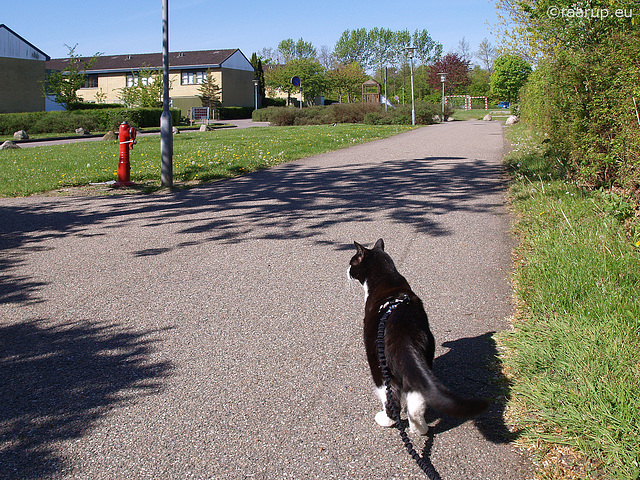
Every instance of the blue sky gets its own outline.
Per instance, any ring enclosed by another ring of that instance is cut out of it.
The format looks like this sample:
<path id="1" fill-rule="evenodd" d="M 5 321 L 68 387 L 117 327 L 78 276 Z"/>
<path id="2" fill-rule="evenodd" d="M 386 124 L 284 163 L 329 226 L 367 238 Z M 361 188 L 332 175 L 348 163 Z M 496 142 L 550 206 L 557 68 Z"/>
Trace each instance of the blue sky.
<path id="1" fill-rule="evenodd" d="M 238 48 L 248 57 L 264 48 L 274 48 L 285 38 L 303 39 L 319 49 L 323 45 L 333 48 L 343 31 L 349 29 L 382 27 L 394 30 L 427 29 L 433 39 L 443 44 L 445 52 L 455 51 L 464 36 L 473 52 L 485 37 L 495 46 L 498 42 L 489 29 L 497 22 L 494 2 L 486 0 L 469 1 L 461 0 L 432 1 L 420 0 L 402 0 L 395 2 L 376 0 L 323 0 L 315 10 L 307 2 L 288 0 L 250 1 L 169 0 L 169 51 Z M 0 21 L 53 58 L 67 57 L 68 50 L 64 45 L 78 45 L 75 52 L 81 55 L 149 53 L 162 51 L 162 0 L 142 0 L 126 2 L 82 2 L 62 0 L 24 0 L 18 3 L 8 0 L 0 0 Z M 117 13 L 124 5 L 129 12 L 123 16 Z"/>

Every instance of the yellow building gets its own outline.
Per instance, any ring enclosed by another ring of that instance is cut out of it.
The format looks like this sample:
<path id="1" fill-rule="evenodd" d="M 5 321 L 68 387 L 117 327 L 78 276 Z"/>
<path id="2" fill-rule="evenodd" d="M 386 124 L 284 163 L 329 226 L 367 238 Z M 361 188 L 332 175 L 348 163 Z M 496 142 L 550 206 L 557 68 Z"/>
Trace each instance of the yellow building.
<path id="1" fill-rule="evenodd" d="M 191 107 L 201 107 L 202 103 L 198 97 L 201 84 L 209 69 L 212 73 L 215 82 L 221 89 L 220 98 L 223 106 L 235 106 L 250 107 L 254 105 L 254 68 L 239 49 L 171 52 L 169 56 L 169 75 L 171 88 L 170 93 L 172 107 L 180 109 L 183 116 L 187 116 Z M 137 82 L 146 80 L 138 78 L 141 70 L 162 70 L 162 53 L 150 54 L 110 55 L 99 56 L 95 64 L 86 71 L 87 81 L 84 88 L 79 90 L 78 94 L 85 102 L 120 103 L 121 89 L 132 86 Z M 48 60 L 46 68 L 50 71 L 62 71 L 69 62 L 68 58 Z"/>
<path id="2" fill-rule="evenodd" d="M 40 111 L 45 110 L 45 100 L 41 88 L 45 78 L 45 62 L 51 58 L 3 24 L 0 24 L 0 113 L 6 113 Z"/>

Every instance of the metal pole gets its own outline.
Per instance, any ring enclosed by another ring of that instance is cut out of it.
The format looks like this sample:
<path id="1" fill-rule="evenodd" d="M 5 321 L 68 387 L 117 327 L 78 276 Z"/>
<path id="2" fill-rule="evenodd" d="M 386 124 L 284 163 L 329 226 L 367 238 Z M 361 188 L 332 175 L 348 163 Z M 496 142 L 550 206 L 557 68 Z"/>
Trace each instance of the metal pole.
<path id="1" fill-rule="evenodd" d="M 415 108 L 414 89 L 413 68 L 413 55 L 410 56 L 411 79 L 411 85 L 412 107 L 412 125 L 416 126 L 415 125 Z"/>
<path id="2" fill-rule="evenodd" d="M 387 88 L 388 73 L 388 69 L 385 65 L 385 75 L 384 79 L 385 89 L 385 112 L 388 110 L 387 97 L 388 99 Z"/>
<path id="3" fill-rule="evenodd" d="M 444 122 L 445 120 L 444 116 L 445 110 L 445 85 L 443 81 L 442 84 L 442 117 L 441 121 Z"/>
<path id="4" fill-rule="evenodd" d="M 172 161 L 173 151 L 173 143 L 172 120 L 169 108 L 169 53 L 168 30 L 168 0 L 163 0 L 162 16 L 163 28 L 163 109 L 160 121 L 161 137 L 161 185 L 167 187 L 173 187 L 173 165 Z"/>

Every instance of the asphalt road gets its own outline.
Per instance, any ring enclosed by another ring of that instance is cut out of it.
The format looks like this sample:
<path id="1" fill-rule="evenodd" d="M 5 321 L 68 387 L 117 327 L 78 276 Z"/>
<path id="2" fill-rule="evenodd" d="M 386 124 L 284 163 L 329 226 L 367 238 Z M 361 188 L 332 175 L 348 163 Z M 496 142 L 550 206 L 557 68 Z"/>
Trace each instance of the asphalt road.
<path id="1" fill-rule="evenodd" d="M 509 281 L 511 241 L 500 166 L 503 149 L 502 125 L 495 122 L 466 121 L 430 126 L 390 138 L 291 163 L 239 178 L 175 193 L 93 197 L 36 197 L 0 200 L 0 477 L 6 479 L 420 479 L 425 477 L 406 452 L 396 429 L 381 429 L 373 419 L 379 408 L 368 373 L 361 337 L 363 289 L 347 282 L 346 273 L 355 240 L 370 245 L 381 236 L 400 270 L 425 302 L 437 344 L 435 373 L 458 393 L 493 398 L 493 407 L 478 420 L 462 423 L 433 415 L 433 436 L 414 439 L 418 450 L 430 450 L 430 460 L 443 479 L 519 480 L 531 477 L 526 459 L 516 450 L 504 422 L 500 374 L 488 368 L 497 362 L 492 333 L 505 328 L 512 309 Z"/>

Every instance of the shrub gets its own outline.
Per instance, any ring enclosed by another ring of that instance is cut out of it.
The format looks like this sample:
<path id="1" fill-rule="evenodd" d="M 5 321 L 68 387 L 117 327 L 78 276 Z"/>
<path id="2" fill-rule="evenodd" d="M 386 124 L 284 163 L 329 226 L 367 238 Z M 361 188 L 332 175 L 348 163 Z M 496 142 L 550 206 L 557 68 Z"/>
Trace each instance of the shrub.
<path id="1" fill-rule="evenodd" d="M 0 114 L 0 135 L 10 135 L 19 130 L 26 130 L 29 134 L 52 133 L 73 133 L 77 128 L 82 127 L 91 131 L 107 131 L 116 129 L 122 121 L 127 121 L 136 128 L 159 127 L 162 108 L 140 108 L 134 109 L 113 108 L 90 110 Z M 179 124 L 180 112 L 176 109 L 171 110 L 173 125 Z"/>
<path id="2" fill-rule="evenodd" d="M 274 125 L 300 125 L 346 123 L 387 124 L 411 124 L 411 106 L 402 106 L 395 108 L 389 108 L 386 112 L 381 105 L 373 104 L 351 103 L 349 104 L 334 104 L 327 106 L 318 106 L 301 109 L 286 107 L 271 107 L 254 111 L 252 117 L 254 121 L 270 122 Z M 416 103 L 416 124 L 432 124 L 434 115 L 439 114 L 439 106 L 425 103 Z"/>
<path id="3" fill-rule="evenodd" d="M 607 186 L 615 184 L 628 188 L 634 188 L 640 181 L 640 132 L 634 102 L 640 100 L 640 68 L 637 63 L 637 53 L 640 49 L 640 35 L 636 33 L 616 33 L 589 48 L 578 51 L 560 52 L 553 58 L 541 63 L 522 90 L 521 110 L 523 119 L 547 135 L 554 155 L 549 156 L 550 161 L 557 161 L 559 155 L 572 165 L 574 175 L 582 183 L 593 186 Z"/>

